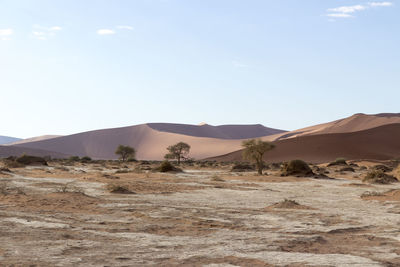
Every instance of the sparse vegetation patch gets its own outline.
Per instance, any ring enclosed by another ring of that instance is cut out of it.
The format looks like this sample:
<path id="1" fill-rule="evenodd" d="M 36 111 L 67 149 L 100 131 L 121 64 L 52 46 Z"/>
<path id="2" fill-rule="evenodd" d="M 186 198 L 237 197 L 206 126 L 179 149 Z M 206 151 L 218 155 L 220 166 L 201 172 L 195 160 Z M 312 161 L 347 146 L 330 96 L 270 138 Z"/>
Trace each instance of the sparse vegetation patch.
<path id="1" fill-rule="evenodd" d="M 390 184 L 396 182 L 398 182 L 397 178 L 384 172 L 381 170 L 373 170 L 369 171 L 363 180 L 363 182 L 373 183 L 378 184 Z"/>

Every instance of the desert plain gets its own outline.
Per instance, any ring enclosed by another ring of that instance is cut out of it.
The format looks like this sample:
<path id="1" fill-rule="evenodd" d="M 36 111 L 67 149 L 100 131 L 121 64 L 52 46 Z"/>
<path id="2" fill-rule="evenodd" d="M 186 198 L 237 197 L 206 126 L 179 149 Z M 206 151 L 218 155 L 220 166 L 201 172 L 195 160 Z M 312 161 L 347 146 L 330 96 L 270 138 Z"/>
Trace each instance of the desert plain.
<path id="1" fill-rule="evenodd" d="M 237 266 L 400 266 L 400 183 L 384 184 L 372 184 L 361 181 L 368 171 L 378 165 L 388 165 L 390 174 L 397 175 L 395 161 L 350 161 L 348 166 L 329 166 L 325 163 L 311 166 L 314 172 L 322 174 L 308 177 L 280 176 L 280 166 L 270 165 L 261 176 L 254 171 L 237 172 L 231 170 L 233 163 L 197 162 L 182 165 L 183 172 L 165 173 L 152 171 L 158 163 L 142 161 L 135 162 L 97 161 L 86 163 L 57 160 L 48 162 L 48 166 L 28 166 L 16 168 L 2 168 L 0 175 L 0 261 L 3 266 Z"/>

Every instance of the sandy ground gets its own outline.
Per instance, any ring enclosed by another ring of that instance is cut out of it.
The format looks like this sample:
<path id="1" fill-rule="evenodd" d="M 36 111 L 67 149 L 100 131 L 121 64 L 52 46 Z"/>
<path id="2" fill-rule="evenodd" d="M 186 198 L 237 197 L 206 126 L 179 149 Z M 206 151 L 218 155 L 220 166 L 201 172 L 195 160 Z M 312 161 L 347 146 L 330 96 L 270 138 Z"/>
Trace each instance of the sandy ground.
<path id="1" fill-rule="evenodd" d="M 223 169 L 186 169 L 184 173 L 170 174 L 135 172 L 128 166 L 124 168 L 91 164 L 75 166 L 59 166 L 54 164 L 47 167 L 30 167 L 15 169 L 0 175 L 0 266 L 214 266 L 400 266 L 400 184 L 384 185 L 362 184 L 363 171 L 349 172 L 340 172 L 338 167 L 328 168 L 329 175 L 336 179 L 315 179 L 277 176 L 274 171 L 267 171 L 270 175 L 258 176 L 254 173 L 231 173 Z M 128 190 L 130 194 L 110 193 L 110 189 L 120 186 Z"/>

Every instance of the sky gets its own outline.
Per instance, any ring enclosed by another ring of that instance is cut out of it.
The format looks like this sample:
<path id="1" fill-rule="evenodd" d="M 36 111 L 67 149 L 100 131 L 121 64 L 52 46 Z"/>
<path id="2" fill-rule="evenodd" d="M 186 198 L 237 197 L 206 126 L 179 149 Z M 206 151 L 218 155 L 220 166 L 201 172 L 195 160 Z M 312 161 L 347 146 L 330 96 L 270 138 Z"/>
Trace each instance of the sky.
<path id="1" fill-rule="evenodd" d="M 212 125 L 231 124 L 262 124 L 268 127 L 292 130 L 349 116 L 355 113 L 368 113 L 399 112 L 400 88 L 400 1 L 301 0 L 84 0 L 0 0 L 0 135 L 24 138 L 48 134 L 70 134 L 91 130 L 126 126 L 150 122 L 163 122 L 197 124 L 204 122 Z"/>

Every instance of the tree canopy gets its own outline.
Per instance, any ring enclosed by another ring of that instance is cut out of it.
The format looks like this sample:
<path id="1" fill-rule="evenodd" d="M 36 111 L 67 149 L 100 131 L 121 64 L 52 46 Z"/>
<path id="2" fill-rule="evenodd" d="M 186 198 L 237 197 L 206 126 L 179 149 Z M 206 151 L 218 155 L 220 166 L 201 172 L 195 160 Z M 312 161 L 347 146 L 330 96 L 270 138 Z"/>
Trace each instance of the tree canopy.
<path id="1" fill-rule="evenodd" d="M 124 161 L 128 160 L 128 158 L 135 158 L 136 151 L 135 150 L 135 149 L 129 146 L 119 145 L 115 152 L 115 154 L 119 155 L 121 160 Z"/>
<path id="2" fill-rule="evenodd" d="M 166 159 L 176 159 L 180 165 L 181 159 L 186 159 L 191 147 L 187 143 L 181 142 L 178 143 L 174 145 L 172 145 L 167 148 L 168 152 L 165 156 Z"/>
<path id="3" fill-rule="evenodd" d="M 243 158 L 248 160 L 255 161 L 258 173 L 261 175 L 264 167 L 264 164 L 263 157 L 266 152 L 273 149 L 275 145 L 269 142 L 260 140 L 260 139 L 253 139 L 249 140 L 243 141 L 242 146 L 244 147 L 243 154 Z"/>

